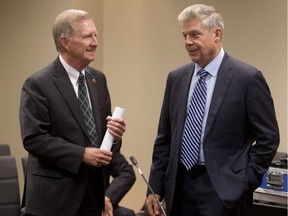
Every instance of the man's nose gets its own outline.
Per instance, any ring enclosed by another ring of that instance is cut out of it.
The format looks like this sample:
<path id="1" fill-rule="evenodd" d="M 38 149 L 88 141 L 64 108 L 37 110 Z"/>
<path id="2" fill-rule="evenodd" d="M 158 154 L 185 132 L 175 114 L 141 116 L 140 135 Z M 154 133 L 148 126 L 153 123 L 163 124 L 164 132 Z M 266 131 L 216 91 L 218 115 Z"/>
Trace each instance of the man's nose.
<path id="1" fill-rule="evenodd" d="M 190 45 L 194 44 L 194 41 L 192 37 L 188 35 L 187 35 L 185 39 L 185 43 L 186 45 Z"/>
<path id="2" fill-rule="evenodd" d="M 97 37 L 95 36 L 93 36 L 91 43 L 93 45 L 97 47 L 98 47 L 99 43 Z"/>

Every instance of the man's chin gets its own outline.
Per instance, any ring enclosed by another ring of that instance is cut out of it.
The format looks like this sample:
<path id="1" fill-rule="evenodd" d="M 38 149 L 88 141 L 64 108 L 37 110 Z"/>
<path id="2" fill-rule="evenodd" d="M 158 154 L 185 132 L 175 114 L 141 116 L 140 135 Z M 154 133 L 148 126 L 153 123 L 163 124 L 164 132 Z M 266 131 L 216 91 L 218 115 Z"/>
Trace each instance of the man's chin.
<path id="1" fill-rule="evenodd" d="M 87 61 L 91 62 L 95 60 L 95 56 L 88 56 L 87 59 Z"/>
<path id="2" fill-rule="evenodd" d="M 199 59 L 194 56 L 191 56 L 190 54 L 190 58 L 193 62 L 197 62 L 197 60 L 197 59 Z"/>
<path id="3" fill-rule="evenodd" d="M 87 54 L 85 55 L 87 59 L 92 60 L 92 62 L 95 58 L 95 56 L 96 56 L 94 52 L 87 52 L 89 53 L 85 53 Z"/>

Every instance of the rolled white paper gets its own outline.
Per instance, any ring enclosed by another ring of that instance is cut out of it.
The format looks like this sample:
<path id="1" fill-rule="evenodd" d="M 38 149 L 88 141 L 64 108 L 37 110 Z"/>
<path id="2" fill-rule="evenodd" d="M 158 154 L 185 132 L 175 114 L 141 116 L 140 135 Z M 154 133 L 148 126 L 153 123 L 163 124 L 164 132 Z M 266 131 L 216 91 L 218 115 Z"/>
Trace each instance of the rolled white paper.
<path id="1" fill-rule="evenodd" d="M 114 139 L 112 135 L 109 133 L 108 129 L 107 129 L 103 140 L 101 145 L 100 148 L 101 149 L 109 150 L 110 151 L 113 144 Z M 124 114 L 125 109 L 121 108 L 116 106 L 112 115 L 112 118 L 122 118 Z"/>

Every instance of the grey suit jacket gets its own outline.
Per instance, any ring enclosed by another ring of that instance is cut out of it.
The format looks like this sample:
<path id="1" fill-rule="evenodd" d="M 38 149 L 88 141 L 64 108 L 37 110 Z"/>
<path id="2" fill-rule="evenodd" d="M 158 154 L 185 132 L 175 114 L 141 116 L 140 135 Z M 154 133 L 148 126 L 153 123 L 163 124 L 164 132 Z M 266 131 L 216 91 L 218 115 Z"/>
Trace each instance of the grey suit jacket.
<path id="1" fill-rule="evenodd" d="M 85 147 L 90 145 L 87 131 L 76 95 L 67 73 L 60 62 L 58 57 L 54 62 L 38 72 L 30 76 L 24 83 L 21 95 L 20 110 L 20 119 L 21 133 L 24 147 L 29 153 L 27 172 L 26 193 L 26 212 L 35 215 L 75 215 L 80 206 L 86 189 L 88 178 L 88 172 L 90 168 L 81 163 Z M 106 117 L 111 114 L 111 106 L 109 92 L 104 74 L 90 67 L 86 67 L 86 78 L 99 139 L 99 143 L 103 139 L 106 129 Z M 96 168 L 95 172 L 98 179 L 99 190 L 98 197 L 100 207 L 104 208 L 104 181 L 103 168 Z M 96 80 L 96 83 L 91 80 Z"/>
<path id="2" fill-rule="evenodd" d="M 205 131 L 203 145 L 206 167 L 215 189 L 221 199 L 227 207 L 231 207 L 246 193 L 250 193 L 258 187 L 261 183 L 263 173 L 266 172 L 279 144 L 279 133 L 272 98 L 267 84 L 260 71 L 253 67 L 237 60 L 225 54 L 224 58 L 219 69 L 208 115 Z M 180 150 L 186 114 L 188 92 L 194 69 L 194 62 L 172 71 L 168 76 L 156 140 L 154 146 L 153 158 L 149 181 L 155 192 L 165 198 L 168 215 L 171 210 L 173 199 L 178 166 L 180 159 Z"/>

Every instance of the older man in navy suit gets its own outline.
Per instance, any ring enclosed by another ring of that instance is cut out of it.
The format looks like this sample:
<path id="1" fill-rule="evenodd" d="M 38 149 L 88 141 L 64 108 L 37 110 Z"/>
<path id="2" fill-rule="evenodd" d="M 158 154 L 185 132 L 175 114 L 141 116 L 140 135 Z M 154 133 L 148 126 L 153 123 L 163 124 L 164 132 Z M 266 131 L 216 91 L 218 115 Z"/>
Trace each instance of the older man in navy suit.
<path id="1" fill-rule="evenodd" d="M 186 49 L 193 62 L 171 72 L 168 76 L 159 124 L 157 137 L 155 142 L 149 182 L 159 199 L 166 201 L 166 210 L 168 215 L 177 216 L 235 216 L 245 215 L 245 210 L 247 203 L 253 192 L 261 183 L 263 174 L 266 172 L 279 144 L 279 133 L 272 98 L 267 84 L 262 74 L 259 70 L 228 55 L 222 47 L 222 41 L 224 26 L 224 22 L 221 16 L 213 7 L 197 4 L 184 9 L 178 18 L 182 25 L 182 32 L 185 42 Z M 160 209 L 149 189 L 146 205 L 151 215 L 161 215 Z"/>

